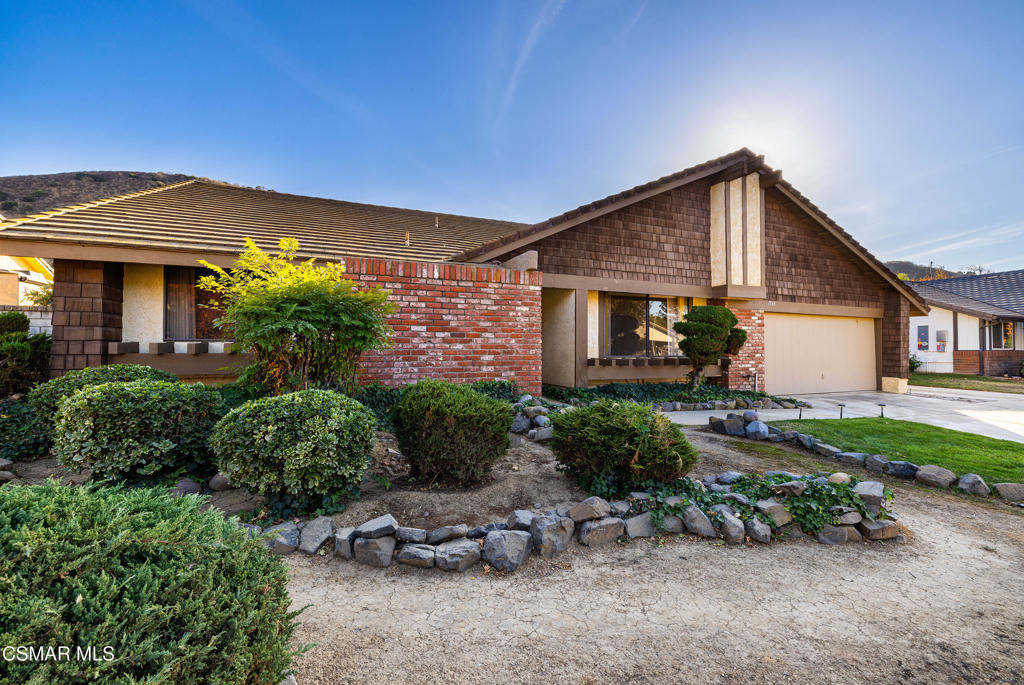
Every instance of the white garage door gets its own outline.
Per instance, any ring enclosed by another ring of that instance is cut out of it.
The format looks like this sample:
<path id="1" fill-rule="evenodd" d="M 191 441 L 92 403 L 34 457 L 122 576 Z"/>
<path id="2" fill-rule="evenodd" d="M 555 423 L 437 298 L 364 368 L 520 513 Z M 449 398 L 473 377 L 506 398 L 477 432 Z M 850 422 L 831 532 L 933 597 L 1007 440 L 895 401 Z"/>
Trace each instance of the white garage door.
<path id="1" fill-rule="evenodd" d="M 786 395 L 847 391 L 876 390 L 876 366 L 874 320 L 870 318 L 838 317 L 765 313 L 765 388 L 769 393 Z"/>

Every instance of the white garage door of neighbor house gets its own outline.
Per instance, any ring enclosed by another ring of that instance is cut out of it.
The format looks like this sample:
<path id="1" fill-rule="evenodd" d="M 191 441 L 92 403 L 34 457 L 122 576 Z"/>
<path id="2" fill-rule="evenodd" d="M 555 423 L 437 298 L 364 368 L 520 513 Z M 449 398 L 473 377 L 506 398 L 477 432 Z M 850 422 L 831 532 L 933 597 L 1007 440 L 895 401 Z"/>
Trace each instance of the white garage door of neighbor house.
<path id="1" fill-rule="evenodd" d="M 765 389 L 772 394 L 797 394 L 871 390 L 876 389 L 876 365 L 874 319 L 868 318 L 840 317 L 765 313 Z"/>

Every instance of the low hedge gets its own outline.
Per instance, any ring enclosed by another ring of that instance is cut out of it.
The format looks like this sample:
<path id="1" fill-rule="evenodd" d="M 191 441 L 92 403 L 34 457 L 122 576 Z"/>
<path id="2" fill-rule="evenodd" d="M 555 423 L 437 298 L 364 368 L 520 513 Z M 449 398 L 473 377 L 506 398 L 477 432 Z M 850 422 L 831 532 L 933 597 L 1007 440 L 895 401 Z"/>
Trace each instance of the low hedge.
<path id="1" fill-rule="evenodd" d="M 391 410 L 401 397 L 405 390 L 405 386 L 389 386 L 378 383 L 371 383 L 359 388 L 351 397 L 370 409 L 376 417 L 376 429 L 393 433 L 394 429 L 390 416 Z"/>
<path id="2" fill-rule="evenodd" d="M 40 333 L 30 335 L 26 332 L 12 332 L 0 333 L 0 398 L 29 391 L 35 385 L 45 380 L 49 369 L 51 342 L 50 334 Z"/>
<path id="3" fill-rule="evenodd" d="M 543 385 L 543 397 L 566 403 L 574 399 L 585 401 L 593 401 L 598 399 L 631 400 L 639 402 L 666 402 L 701 403 L 717 400 L 742 399 L 750 401 L 768 399 L 775 401 L 796 401 L 789 398 L 776 397 L 761 392 L 727 389 L 706 382 L 696 386 L 691 383 L 662 382 L 660 383 L 611 383 L 588 388 L 564 388 L 557 386 Z"/>
<path id="4" fill-rule="evenodd" d="M 61 464 L 72 469 L 91 468 L 95 477 L 131 480 L 151 479 L 179 472 L 204 475 L 211 470 L 211 454 L 208 439 L 214 426 L 227 410 L 217 389 L 205 385 L 151 380 L 129 382 L 115 382 L 89 386 L 61 400 L 54 424 L 54 450 Z"/>
<path id="5" fill-rule="evenodd" d="M 250 401 L 227 413 L 216 425 L 210 439 L 218 464 L 233 484 L 269 496 L 287 494 L 303 500 L 312 500 L 336 493 L 344 493 L 359 485 L 368 466 L 374 438 L 373 430 L 376 420 L 372 412 L 360 403 L 339 393 L 325 390 L 306 390 Z"/>
<path id="6" fill-rule="evenodd" d="M 59 401 L 86 387 L 111 382 L 128 382 L 140 380 L 155 380 L 172 382 L 178 380 L 173 374 L 146 366 L 134 365 L 108 365 L 70 371 L 60 377 L 52 379 L 32 389 L 27 398 L 45 423 L 51 424 L 58 408 Z"/>
<path id="7" fill-rule="evenodd" d="M 1 400 L 0 405 L 0 459 L 21 460 L 32 460 L 45 455 L 49 450 L 51 443 L 49 432 L 28 402 L 13 400 Z"/>
<path id="8" fill-rule="evenodd" d="M 558 461 L 558 468 L 588 486 L 596 479 L 602 478 L 621 483 L 642 482 L 670 482 L 683 477 L 697 461 L 698 454 L 686 438 L 680 427 L 649 406 L 629 401 L 600 400 L 594 405 L 580 407 L 550 415 L 555 430 L 551 445 Z"/>
<path id="9" fill-rule="evenodd" d="M 276 685 L 286 676 L 297 651 L 289 645 L 298 612 L 290 612 L 284 562 L 216 511 L 200 511 L 201 497 L 171 498 L 165 488 L 135 489 L 88 486 L 69 488 L 50 481 L 44 485 L 0 488 L 0 576 L 3 580 L 3 598 L 0 602 L 0 646 L 70 646 L 70 660 L 5 661 L 3 682 L 32 683 L 102 682 L 107 683 L 252 683 Z M 98 660 L 78 657 L 77 648 L 94 647 Z"/>
<path id="10" fill-rule="evenodd" d="M 392 410 L 391 417 L 401 452 L 409 460 L 413 475 L 454 484 L 469 484 L 479 482 L 489 474 L 492 467 L 504 454 L 509 446 L 508 432 L 511 428 L 512 414 L 508 403 L 485 396 L 465 385 L 425 379 L 409 386 Z"/>

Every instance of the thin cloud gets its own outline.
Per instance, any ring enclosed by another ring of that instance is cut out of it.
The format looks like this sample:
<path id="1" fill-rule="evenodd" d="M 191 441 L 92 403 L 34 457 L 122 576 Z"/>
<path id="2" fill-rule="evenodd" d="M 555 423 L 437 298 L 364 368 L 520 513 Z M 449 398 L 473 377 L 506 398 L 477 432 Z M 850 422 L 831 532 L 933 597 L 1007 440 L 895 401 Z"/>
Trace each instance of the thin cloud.
<path id="1" fill-rule="evenodd" d="M 520 47 L 518 55 L 514 64 L 505 88 L 501 106 L 498 113 L 497 120 L 503 119 L 515 98 L 524 70 L 543 33 L 556 22 L 566 0 L 547 0 L 542 7 Z"/>
<path id="2" fill-rule="evenodd" d="M 941 254 L 970 247 L 974 248 L 982 246 L 999 245 L 1005 245 L 1008 239 L 1024 236 L 1024 222 L 1017 222 L 994 228 L 981 228 L 934 240 L 924 241 L 904 249 L 914 249 L 921 250 L 908 254 L 904 254 L 901 259 L 913 260 L 930 256 L 936 254 Z M 932 246 L 925 250 L 919 249 L 928 245 Z M 1012 259 L 1021 259 L 1018 254 Z M 971 234 L 975 237 L 963 238 Z M 1000 260 L 999 264 L 1008 260 Z"/>

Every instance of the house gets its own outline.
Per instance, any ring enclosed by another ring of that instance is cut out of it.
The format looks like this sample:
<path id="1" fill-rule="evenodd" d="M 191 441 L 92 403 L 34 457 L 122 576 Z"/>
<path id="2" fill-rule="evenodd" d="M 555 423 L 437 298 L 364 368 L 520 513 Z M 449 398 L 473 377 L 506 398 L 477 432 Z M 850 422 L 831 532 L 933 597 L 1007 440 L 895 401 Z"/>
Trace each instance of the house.
<path id="1" fill-rule="evenodd" d="M 49 286 L 53 280 L 53 269 L 45 260 L 34 257 L 19 257 L 0 254 L 0 306 L 8 306 L 31 305 L 29 298 L 30 293 Z"/>
<path id="2" fill-rule="evenodd" d="M 390 383 L 430 376 L 464 380 L 511 377 L 535 393 L 543 383 L 582 387 L 614 381 L 654 381 L 686 378 L 691 364 L 680 353 L 672 326 L 692 306 L 711 302 L 730 306 L 749 335 L 741 352 L 705 369 L 726 387 L 762 389 L 781 394 L 884 389 L 903 392 L 908 374 L 908 317 L 928 314 L 926 302 L 754 153 L 743 149 L 531 225 L 291 195 L 193 180 L 71 207 L 0 224 L 0 252 L 43 255 L 55 260 L 53 373 L 104 363 L 146 363 L 191 378 L 230 377 L 232 364 L 195 287 L 199 259 L 229 266 L 248 236 L 271 251 L 281 236 L 297 237 L 303 257 L 342 261 L 354 281 L 391 288 L 398 310 L 393 318 L 394 346 L 365 358 L 366 376 Z"/>
<path id="3" fill-rule="evenodd" d="M 1022 270 L 912 283 L 914 288 L 931 308 L 929 315 L 910 317 L 909 351 L 923 361 L 921 371 L 944 373 L 963 373 L 987 375 L 1020 375 L 1024 352 L 1024 270 Z"/>

